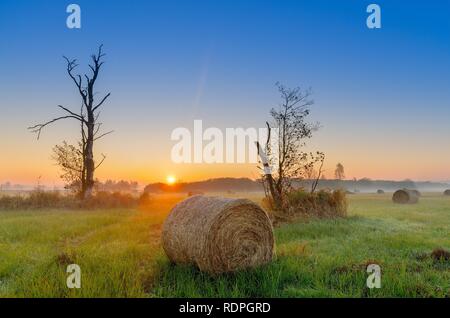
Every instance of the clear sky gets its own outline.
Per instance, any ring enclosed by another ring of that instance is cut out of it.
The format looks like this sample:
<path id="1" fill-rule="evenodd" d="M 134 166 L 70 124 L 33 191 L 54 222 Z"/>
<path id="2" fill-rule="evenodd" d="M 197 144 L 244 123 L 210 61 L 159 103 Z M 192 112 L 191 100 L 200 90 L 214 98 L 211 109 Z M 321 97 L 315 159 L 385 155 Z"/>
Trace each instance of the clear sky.
<path id="1" fill-rule="evenodd" d="M 50 159 L 52 146 L 64 140 L 73 142 L 78 135 L 77 124 L 69 121 L 57 123 L 44 131 L 39 141 L 25 128 L 60 114 L 56 107 L 59 103 L 77 110 L 80 102 L 73 85 L 67 76 L 62 55 L 79 59 L 81 71 L 85 71 L 89 56 L 102 43 L 107 54 L 105 67 L 99 78 L 98 93 L 113 92 L 101 114 L 105 129 L 115 129 L 114 133 L 99 142 L 95 150 L 108 156 L 96 175 L 100 178 L 136 180 L 143 183 L 164 180 L 169 173 L 187 181 L 223 176 L 258 177 L 258 172 L 253 165 L 175 164 L 170 161 L 171 133 L 175 127 L 192 128 L 194 119 L 202 119 L 206 127 L 263 127 L 271 109 L 279 100 L 274 83 L 279 80 L 288 86 L 300 86 L 313 89 L 315 104 L 312 109 L 312 119 L 320 121 L 323 127 L 311 140 L 310 148 L 326 152 L 326 174 L 331 177 L 336 162 L 344 163 L 347 177 L 383 179 L 450 180 L 450 1 L 361 1 L 299 1 L 101 1 L 97 0 L 49 1 L 1 0 L 0 8 L 0 182 L 33 183 L 40 175 L 46 183 L 59 182 L 57 168 Z M 82 29 L 75 30 L 66 28 L 66 6 L 71 3 L 80 4 L 82 12 Z M 371 30 L 366 27 L 366 6 L 371 3 L 380 4 L 382 12 L 382 29 Z"/>

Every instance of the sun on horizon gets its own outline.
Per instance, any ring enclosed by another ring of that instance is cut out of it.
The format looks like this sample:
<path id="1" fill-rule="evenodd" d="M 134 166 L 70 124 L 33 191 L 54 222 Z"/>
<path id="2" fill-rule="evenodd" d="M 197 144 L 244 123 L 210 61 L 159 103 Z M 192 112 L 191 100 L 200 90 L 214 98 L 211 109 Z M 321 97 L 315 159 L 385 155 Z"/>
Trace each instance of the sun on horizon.
<path id="1" fill-rule="evenodd" d="M 177 178 L 173 175 L 169 175 L 166 177 L 166 181 L 168 185 L 172 185 L 176 183 L 177 182 Z"/>

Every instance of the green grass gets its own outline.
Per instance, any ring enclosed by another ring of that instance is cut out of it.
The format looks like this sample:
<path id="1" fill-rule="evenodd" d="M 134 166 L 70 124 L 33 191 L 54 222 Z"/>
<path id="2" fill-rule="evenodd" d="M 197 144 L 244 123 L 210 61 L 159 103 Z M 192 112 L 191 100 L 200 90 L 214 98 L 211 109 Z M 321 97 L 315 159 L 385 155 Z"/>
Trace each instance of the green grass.
<path id="1" fill-rule="evenodd" d="M 91 211 L 42 211 L 0 212 L 0 297 L 450 297 L 450 265 L 448 261 L 437 261 L 424 255 L 439 247 L 450 249 L 450 198 L 437 195 L 425 195 L 417 205 L 394 205 L 387 195 L 350 195 L 349 218 L 333 220 L 316 220 L 285 225 L 275 229 L 277 257 L 272 263 L 257 269 L 219 276 L 211 276 L 200 272 L 192 267 L 171 265 L 162 251 L 159 240 L 161 224 L 168 210 L 179 198 L 174 197 L 160 198 L 149 211 L 125 210 Z M 377 262 L 382 268 L 382 288 L 369 290 L 366 286 L 366 265 Z M 68 289 L 66 285 L 66 266 L 72 263 L 80 264 L 82 272 L 82 289 Z"/>

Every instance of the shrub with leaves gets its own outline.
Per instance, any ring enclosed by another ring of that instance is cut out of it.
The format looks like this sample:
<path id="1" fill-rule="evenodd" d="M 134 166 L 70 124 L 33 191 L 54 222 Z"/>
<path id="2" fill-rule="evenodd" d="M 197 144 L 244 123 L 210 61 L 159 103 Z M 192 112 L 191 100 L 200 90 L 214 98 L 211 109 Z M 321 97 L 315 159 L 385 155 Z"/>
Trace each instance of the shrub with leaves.
<path id="1" fill-rule="evenodd" d="M 327 218 L 346 217 L 347 213 L 347 201 L 345 192 L 341 190 L 330 191 L 326 190 L 321 190 L 313 193 L 300 189 L 289 191 L 286 198 L 287 206 L 283 209 L 275 209 L 273 204 L 270 199 L 266 198 L 263 201 L 263 205 L 268 209 L 274 224 L 280 223 L 291 222 L 300 218 Z"/>

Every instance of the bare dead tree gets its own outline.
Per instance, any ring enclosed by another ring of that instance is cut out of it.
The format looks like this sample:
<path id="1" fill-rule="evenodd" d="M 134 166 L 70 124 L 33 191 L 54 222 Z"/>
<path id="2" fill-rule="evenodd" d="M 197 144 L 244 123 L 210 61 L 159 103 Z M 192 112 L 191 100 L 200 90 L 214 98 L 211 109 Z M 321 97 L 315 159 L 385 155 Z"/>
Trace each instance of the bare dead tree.
<path id="1" fill-rule="evenodd" d="M 64 58 L 67 63 L 67 73 L 75 85 L 82 101 L 81 109 L 79 113 L 74 112 L 65 106 L 59 105 L 57 106 L 64 111 L 65 115 L 52 119 L 44 123 L 35 125 L 27 129 L 37 134 L 37 138 L 39 139 L 42 131 L 45 127 L 51 124 L 64 119 L 70 119 L 79 121 L 81 129 L 81 152 L 83 160 L 82 179 L 82 187 L 81 191 L 82 197 L 87 198 L 92 195 L 94 184 L 94 171 L 101 165 L 105 159 L 103 153 L 100 162 L 96 165 L 94 159 L 94 142 L 113 132 L 113 131 L 102 133 L 101 128 L 102 124 L 99 120 L 100 113 L 99 109 L 105 102 L 110 97 L 111 93 L 107 94 L 96 104 L 94 87 L 98 78 L 99 73 L 104 62 L 102 60 L 105 55 L 102 51 L 103 46 L 100 45 L 97 53 L 91 56 L 92 63 L 88 65 L 92 74 L 84 74 L 84 77 L 73 72 L 78 65 L 76 59 L 71 60 L 64 56 Z"/>

